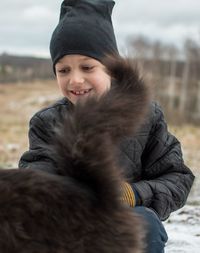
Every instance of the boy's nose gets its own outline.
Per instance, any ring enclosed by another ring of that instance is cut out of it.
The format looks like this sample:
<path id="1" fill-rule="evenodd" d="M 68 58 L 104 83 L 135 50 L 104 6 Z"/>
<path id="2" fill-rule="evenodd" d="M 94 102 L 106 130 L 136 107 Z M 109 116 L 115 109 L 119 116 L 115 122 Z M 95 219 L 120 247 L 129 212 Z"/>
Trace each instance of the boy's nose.
<path id="1" fill-rule="evenodd" d="M 80 85 L 84 83 L 84 79 L 83 75 L 79 72 L 77 71 L 73 71 L 70 75 L 70 81 L 69 79 L 70 84 L 74 86 L 75 85 Z"/>

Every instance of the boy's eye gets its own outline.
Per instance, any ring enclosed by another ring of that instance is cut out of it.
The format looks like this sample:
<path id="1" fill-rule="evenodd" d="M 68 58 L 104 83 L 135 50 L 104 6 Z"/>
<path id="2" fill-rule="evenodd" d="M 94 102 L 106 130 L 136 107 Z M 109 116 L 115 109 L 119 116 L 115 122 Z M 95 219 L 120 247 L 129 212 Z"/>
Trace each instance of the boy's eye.
<path id="1" fill-rule="evenodd" d="M 88 72 L 93 70 L 94 68 L 94 66 L 90 65 L 92 66 L 88 65 L 84 65 L 83 67 L 82 65 L 82 70 L 87 71 Z"/>
<path id="2" fill-rule="evenodd" d="M 69 73 L 70 69 L 68 68 L 61 68 L 56 71 L 61 74 L 65 74 Z"/>

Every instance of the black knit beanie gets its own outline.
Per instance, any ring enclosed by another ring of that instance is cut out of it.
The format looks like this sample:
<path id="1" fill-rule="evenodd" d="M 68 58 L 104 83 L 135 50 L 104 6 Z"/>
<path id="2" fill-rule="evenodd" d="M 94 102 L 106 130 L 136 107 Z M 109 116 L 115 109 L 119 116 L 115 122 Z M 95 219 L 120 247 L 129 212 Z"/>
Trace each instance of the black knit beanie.
<path id="1" fill-rule="evenodd" d="M 55 65 L 59 59 L 65 55 L 74 54 L 79 54 L 91 57 L 101 61 L 104 56 L 108 54 L 111 55 L 118 55 L 118 51 L 115 37 L 111 18 L 112 10 L 115 3 L 111 0 L 63 0 L 61 7 L 60 18 L 59 22 L 52 35 L 50 43 L 50 52 L 53 64 L 54 72 L 55 70 Z"/>

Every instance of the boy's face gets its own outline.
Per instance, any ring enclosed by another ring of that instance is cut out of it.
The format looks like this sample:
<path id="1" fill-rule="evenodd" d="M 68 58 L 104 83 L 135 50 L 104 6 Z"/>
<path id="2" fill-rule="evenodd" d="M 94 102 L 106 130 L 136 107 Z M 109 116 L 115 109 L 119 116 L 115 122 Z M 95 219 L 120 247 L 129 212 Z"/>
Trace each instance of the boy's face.
<path id="1" fill-rule="evenodd" d="M 62 94 L 66 97 L 74 104 L 80 99 L 84 99 L 92 95 L 99 96 L 109 90 L 111 86 L 111 78 L 106 72 L 104 65 L 98 61 L 90 57 L 85 56 L 81 55 L 66 55 L 57 62 L 55 66 L 57 82 Z"/>

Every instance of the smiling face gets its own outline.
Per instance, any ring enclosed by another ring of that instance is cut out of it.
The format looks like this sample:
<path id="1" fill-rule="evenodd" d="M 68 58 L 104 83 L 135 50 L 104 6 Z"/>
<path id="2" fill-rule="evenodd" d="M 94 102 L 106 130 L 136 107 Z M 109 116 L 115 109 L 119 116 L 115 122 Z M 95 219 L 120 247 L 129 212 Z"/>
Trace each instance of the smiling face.
<path id="1" fill-rule="evenodd" d="M 111 85 L 111 78 L 106 72 L 104 65 L 100 62 L 90 57 L 85 56 L 81 55 L 66 55 L 57 62 L 55 66 L 56 76 L 58 85 L 63 95 L 66 97 L 74 104 L 80 99 L 84 99 L 89 96 L 94 95 L 98 97 L 110 89 Z"/>

